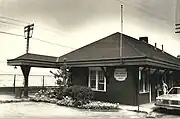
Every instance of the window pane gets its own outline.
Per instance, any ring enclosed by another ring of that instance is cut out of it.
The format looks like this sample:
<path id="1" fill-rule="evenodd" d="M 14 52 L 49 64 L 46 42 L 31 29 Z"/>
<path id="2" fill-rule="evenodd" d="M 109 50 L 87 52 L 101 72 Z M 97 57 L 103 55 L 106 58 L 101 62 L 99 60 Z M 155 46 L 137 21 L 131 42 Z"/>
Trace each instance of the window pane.
<path id="1" fill-rule="evenodd" d="M 142 92 L 143 92 L 143 82 L 142 78 L 139 82 L 139 89 L 140 87 L 139 91 Z"/>
<path id="2" fill-rule="evenodd" d="M 90 87 L 92 88 L 96 88 L 96 71 L 90 71 Z"/>
<path id="3" fill-rule="evenodd" d="M 142 71 L 139 71 L 140 76 L 139 79 L 140 77 L 139 82 L 139 91 L 142 92 L 143 92 L 143 78 Z"/>
<path id="4" fill-rule="evenodd" d="M 145 91 L 149 91 L 149 84 L 148 80 L 146 80 L 145 87 Z"/>
<path id="5" fill-rule="evenodd" d="M 102 71 L 98 71 L 98 82 L 100 83 L 104 83 L 104 76 Z"/>
<path id="6" fill-rule="evenodd" d="M 96 71 L 90 71 L 90 79 L 92 80 L 96 80 Z"/>
<path id="7" fill-rule="evenodd" d="M 104 90 L 104 84 L 98 84 L 98 90 Z"/>
<path id="8" fill-rule="evenodd" d="M 144 75 L 145 85 L 145 91 L 149 91 L 149 81 L 147 76 L 147 72 L 146 71 Z"/>
<path id="9" fill-rule="evenodd" d="M 96 80 L 91 80 L 90 83 L 90 87 L 92 88 L 96 88 Z"/>

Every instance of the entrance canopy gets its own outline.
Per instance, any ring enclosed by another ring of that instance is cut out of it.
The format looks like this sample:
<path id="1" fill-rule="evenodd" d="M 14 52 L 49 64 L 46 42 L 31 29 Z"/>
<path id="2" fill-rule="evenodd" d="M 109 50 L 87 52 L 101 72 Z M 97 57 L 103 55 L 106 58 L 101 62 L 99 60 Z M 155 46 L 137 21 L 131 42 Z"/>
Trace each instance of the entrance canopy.
<path id="1" fill-rule="evenodd" d="M 25 53 L 27 54 L 25 54 L 14 59 L 6 60 L 8 61 L 7 64 L 11 66 L 26 66 L 35 67 L 50 68 L 58 68 L 57 63 L 56 64 L 57 57 L 49 56 L 47 56 L 35 54 Z"/>
<path id="2" fill-rule="evenodd" d="M 28 79 L 31 67 L 35 67 L 48 68 L 58 68 L 58 66 L 56 62 L 57 58 L 58 57 L 48 56 L 33 54 L 27 53 L 14 59 L 7 60 L 7 64 L 11 66 L 20 66 L 23 74 L 24 76 L 24 97 L 28 97 Z"/>

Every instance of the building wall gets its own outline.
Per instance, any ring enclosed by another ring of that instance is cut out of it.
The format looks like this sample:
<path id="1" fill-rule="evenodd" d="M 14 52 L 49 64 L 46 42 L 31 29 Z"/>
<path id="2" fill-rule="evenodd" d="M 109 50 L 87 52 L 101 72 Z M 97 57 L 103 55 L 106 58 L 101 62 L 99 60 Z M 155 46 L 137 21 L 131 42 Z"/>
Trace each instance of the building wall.
<path id="1" fill-rule="evenodd" d="M 146 103 L 149 103 L 149 92 L 147 93 L 140 93 L 139 96 L 139 103 L 138 101 L 139 105 Z"/>
<path id="2" fill-rule="evenodd" d="M 117 81 L 114 77 L 114 71 L 115 67 L 107 67 L 107 77 L 108 75 L 107 84 L 107 88 L 106 92 L 104 92 L 94 91 L 94 99 L 97 100 L 113 102 L 118 102 L 123 104 L 127 104 L 134 105 L 136 104 L 136 92 L 137 94 L 136 85 L 136 80 L 134 79 L 138 79 L 138 67 L 134 66 L 129 66 L 128 65 L 127 70 L 128 75 L 126 80 L 124 81 Z M 72 83 L 76 85 L 79 85 L 88 86 L 88 68 L 73 68 L 71 69 L 72 73 Z"/>
<path id="3" fill-rule="evenodd" d="M 71 73 L 72 71 L 71 77 L 72 75 L 71 79 L 72 77 L 72 84 L 79 85 L 88 86 L 88 71 L 89 71 L 87 67 L 80 67 L 76 68 L 71 68 Z"/>
<path id="4" fill-rule="evenodd" d="M 180 75 L 180 71 L 174 71 L 172 75 L 173 81 L 173 86 L 180 86 L 180 77 L 179 79 Z"/>

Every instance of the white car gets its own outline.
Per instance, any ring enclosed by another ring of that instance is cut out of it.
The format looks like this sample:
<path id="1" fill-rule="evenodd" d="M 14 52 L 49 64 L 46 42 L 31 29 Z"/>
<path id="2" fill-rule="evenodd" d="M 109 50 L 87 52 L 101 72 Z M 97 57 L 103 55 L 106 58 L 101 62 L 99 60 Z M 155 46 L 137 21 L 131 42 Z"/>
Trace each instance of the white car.
<path id="1" fill-rule="evenodd" d="M 155 106 L 156 105 L 158 107 L 169 109 L 171 109 L 180 110 L 180 87 L 172 87 L 167 94 L 162 95 L 156 98 Z"/>

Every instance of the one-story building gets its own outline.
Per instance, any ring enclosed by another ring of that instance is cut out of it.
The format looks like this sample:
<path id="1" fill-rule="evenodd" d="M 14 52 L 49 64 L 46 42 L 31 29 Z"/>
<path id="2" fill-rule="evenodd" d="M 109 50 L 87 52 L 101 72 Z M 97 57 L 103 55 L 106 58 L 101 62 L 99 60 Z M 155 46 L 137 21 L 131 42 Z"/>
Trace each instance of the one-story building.
<path id="1" fill-rule="evenodd" d="M 70 67 L 72 83 L 75 85 L 81 85 L 91 87 L 94 92 L 94 98 L 98 100 L 114 102 L 118 102 L 124 104 L 137 105 L 154 101 L 157 95 L 157 89 L 159 83 L 160 85 L 163 79 L 170 89 L 175 83 L 177 85 L 180 69 L 180 60 L 164 51 L 162 45 L 162 49 L 157 48 L 155 43 L 155 46 L 153 46 L 148 43 L 148 37 L 140 37 L 139 40 L 126 35 L 122 34 L 122 45 L 120 43 L 121 33 L 118 32 L 111 35 L 73 51 L 69 53 L 59 57 L 44 56 L 35 54 L 25 54 L 19 57 L 14 59 L 8 60 L 8 65 L 17 66 L 21 66 L 21 68 L 25 77 L 25 90 L 27 90 L 28 82 L 28 78 L 30 67 L 40 67 L 57 68 L 63 65 L 65 59 L 67 59 L 66 64 Z M 122 55 L 120 57 L 120 46 L 122 46 Z M 25 91 L 25 95 L 28 95 L 27 91 Z"/>

